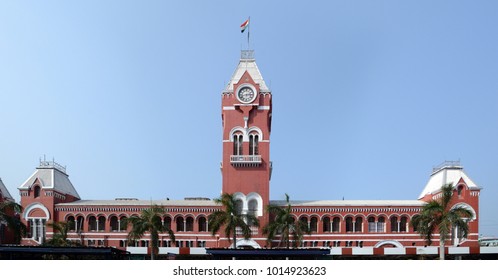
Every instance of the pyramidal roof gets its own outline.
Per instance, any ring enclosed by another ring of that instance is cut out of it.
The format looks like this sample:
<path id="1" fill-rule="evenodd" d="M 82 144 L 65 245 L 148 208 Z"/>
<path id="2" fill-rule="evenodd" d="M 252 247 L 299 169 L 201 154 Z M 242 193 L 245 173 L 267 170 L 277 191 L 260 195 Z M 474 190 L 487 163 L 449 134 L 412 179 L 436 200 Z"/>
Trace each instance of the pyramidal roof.
<path id="1" fill-rule="evenodd" d="M 10 200 L 13 200 L 13 198 L 4 184 L 1 179 L 0 177 L 0 193 L 3 198 L 6 198 Z"/>
<path id="2" fill-rule="evenodd" d="M 441 187 L 447 184 L 451 184 L 455 187 L 459 182 L 461 178 L 464 181 L 470 189 L 480 189 L 468 176 L 464 171 L 463 168 L 458 161 L 453 162 L 447 161 L 439 166 L 434 168 L 429 180 L 421 194 L 419 195 L 419 199 L 423 198 L 426 194 L 434 194 L 440 191 Z"/>
<path id="3" fill-rule="evenodd" d="M 247 71 L 253 80 L 259 85 L 260 91 L 264 92 L 268 92 L 270 91 L 265 82 L 258 67 L 254 58 L 254 50 L 241 50 L 241 57 L 237 67 L 234 72 L 230 80 L 223 91 L 228 92 L 233 92 L 234 88 L 234 84 L 237 84 L 245 72 Z"/>
<path id="4" fill-rule="evenodd" d="M 42 189 L 51 189 L 59 192 L 63 194 L 68 194 L 73 196 L 79 199 L 79 195 L 69 179 L 66 172 L 66 168 L 59 164 L 53 161 L 40 161 L 40 165 L 36 169 L 36 171 L 17 189 L 21 190 L 25 190 L 30 189 L 37 179 L 40 183 Z"/>

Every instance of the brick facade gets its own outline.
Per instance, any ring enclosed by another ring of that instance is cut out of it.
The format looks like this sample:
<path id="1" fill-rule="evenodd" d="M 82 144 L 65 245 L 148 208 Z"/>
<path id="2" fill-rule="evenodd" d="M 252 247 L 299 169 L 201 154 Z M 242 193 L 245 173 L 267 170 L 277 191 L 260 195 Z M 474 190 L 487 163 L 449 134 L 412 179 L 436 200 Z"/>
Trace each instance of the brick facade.
<path id="1" fill-rule="evenodd" d="M 313 234 L 304 237 L 303 247 L 340 247 L 343 254 L 353 253 L 354 248 L 372 248 L 372 253 L 390 247 L 407 248 L 426 245 L 420 235 L 409 225 L 412 218 L 418 214 L 423 203 L 438 195 L 437 189 L 428 188 L 433 179 L 444 173 L 444 180 L 438 181 L 439 187 L 446 183 L 453 183 L 455 187 L 454 204 L 464 205 L 475 213 L 475 217 L 469 222 L 470 233 L 467 239 L 453 239 L 452 244 L 473 247 L 478 246 L 479 189 L 466 175 L 458 164 L 446 164 L 434 170 L 426 187 L 428 192 L 413 200 L 388 200 L 336 201 L 328 200 L 291 202 L 293 215 L 308 224 Z M 244 53 L 230 81 L 221 94 L 222 125 L 223 129 L 222 139 L 223 151 L 221 167 L 223 192 L 234 194 L 240 204 L 240 211 L 256 215 L 263 226 L 270 220 L 265 210 L 268 204 L 286 205 L 284 201 L 270 201 L 270 183 L 272 168 L 270 157 L 270 142 L 272 111 L 272 94 L 264 82 L 252 54 Z M 72 221 L 74 226 L 68 237 L 89 246 L 111 246 L 137 253 L 146 253 L 149 240 L 147 235 L 133 246 L 126 246 L 128 229 L 121 226 L 122 219 L 139 213 L 150 206 L 151 201 L 127 199 L 105 200 L 82 200 L 72 186 L 64 169 L 55 163 L 43 161 L 31 177 L 20 187 L 21 203 L 25 210 L 21 220 L 29 225 L 30 235 L 22 240 L 22 244 L 39 244 L 45 239 L 50 239 L 53 233 L 49 223 L 56 221 Z M 163 207 L 166 213 L 162 219 L 175 233 L 178 242 L 173 244 L 165 233 L 161 235 L 160 253 L 185 250 L 189 246 L 189 252 L 197 252 L 194 248 L 215 247 L 226 247 L 230 245 L 222 232 L 214 236 L 210 235 L 207 217 L 220 206 L 207 199 L 194 198 L 182 200 L 157 200 L 152 202 Z M 267 246 L 261 229 L 254 228 L 251 241 L 239 240 L 238 245 Z"/>

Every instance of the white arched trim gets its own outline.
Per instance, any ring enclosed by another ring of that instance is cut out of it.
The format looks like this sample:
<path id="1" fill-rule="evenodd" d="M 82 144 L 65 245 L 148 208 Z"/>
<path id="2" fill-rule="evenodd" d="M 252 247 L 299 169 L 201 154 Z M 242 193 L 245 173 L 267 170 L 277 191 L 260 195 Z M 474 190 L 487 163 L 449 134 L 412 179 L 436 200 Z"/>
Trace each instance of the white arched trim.
<path id="1" fill-rule="evenodd" d="M 234 201 L 238 201 L 238 200 L 242 201 L 242 210 L 243 212 L 247 210 L 247 201 L 246 197 L 243 193 L 239 192 L 237 192 L 233 194 L 233 197 Z"/>
<path id="2" fill-rule="evenodd" d="M 45 218 L 48 220 L 50 220 L 50 214 L 49 210 L 42 204 L 37 202 L 31 204 L 26 207 L 24 213 L 24 217 L 22 217 L 26 220 L 28 220 L 30 212 L 35 209 L 41 209 L 45 214 Z"/>
<path id="3" fill-rule="evenodd" d="M 261 197 L 258 193 L 254 192 L 249 193 L 247 196 L 240 192 L 233 193 L 233 197 L 235 201 L 239 200 L 242 201 L 242 214 L 247 214 L 249 209 L 249 202 L 254 199 L 257 203 L 257 212 L 256 214 L 258 217 L 263 215 L 263 202 Z"/>
<path id="4" fill-rule="evenodd" d="M 255 133 L 259 135 L 259 141 L 265 140 L 264 139 L 263 134 L 261 129 L 258 127 L 250 127 L 247 132 L 248 136 L 249 135 L 253 132 L 257 132 Z"/>
<path id="5" fill-rule="evenodd" d="M 252 200 L 256 200 L 257 204 L 257 216 L 259 217 L 263 215 L 263 202 L 261 197 L 258 193 L 254 192 L 252 192 L 248 194 L 246 200 L 247 198 L 247 206 L 249 206 L 249 202 Z"/>
<path id="6" fill-rule="evenodd" d="M 239 239 L 238 241 L 237 239 L 236 246 L 237 248 L 242 247 L 251 247 L 255 249 L 261 249 L 261 246 L 256 242 L 252 239 Z M 233 242 L 230 247 L 233 248 Z"/>
<path id="7" fill-rule="evenodd" d="M 232 128 L 229 135 L 230 135 L 229 141 L 232 142 L 233 142 L 233 137 L 235 133 L 240 132 L 243 136 L 243 141 L 247 141 L 246 138 L 247 138 L 244 127 L 237 126 L 233 128 Z"/>
<path id="8" fill-rule="evenodd" d="M 243 141 L 248 143 L 249 139 L 249 135 L 252 133 L 256 134 L 260 137 L 258 141 L 262 141 L 264 140 L 264 136 L 262 130 L 258 127 L 251 127 L 247 129 L 240 126 L 236 126 L 231 129 L 229 135 L 229 141 L 233 143 L 233 138 L 234 134 L 239 133 L 243 134 Z"/>
<path id="9" fill-rule="evenodd" d="M 458 203 L 454 205 L 451 209 L 453 209 L 457 207 L 460 207 L 468 210 L 472 212 L 472 216 L 471 220 L 473 221 L 475 220 L 477 216 L 475 210 L 469 205 L 465 203 Z"/>
<path id="10" fill-rule="evenodd" d="M 384 241 L 379 241 L 378 243 L 374 245 L 374 248 L 379 248 L 386 245 L 392 245 L 396 247 L 397 248 L 403 248 L 404 246 L 399 242 L 395 240 L 382 240 Z"/>

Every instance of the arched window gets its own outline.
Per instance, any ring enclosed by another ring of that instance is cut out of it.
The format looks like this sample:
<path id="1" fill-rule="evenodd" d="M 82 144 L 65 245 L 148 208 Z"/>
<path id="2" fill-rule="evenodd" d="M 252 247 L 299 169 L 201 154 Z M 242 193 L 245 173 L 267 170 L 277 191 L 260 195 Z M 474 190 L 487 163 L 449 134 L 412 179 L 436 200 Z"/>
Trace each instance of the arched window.
<path id="1" fill-rule="evenodd" d="M 237 199 L 235 202 L 235 209 L 236 213 L 240 215 L 241 213 L 242 215 L 243 207 L 243 201 L 241 199 Z"/>
<path id="2" fill-rule="evenodd" d="M 309 228 L 308 219 L 307 217 L 300 217 L 299 220 L 302 223 L 308 228 Z"/>
<path id="3" fill-rule="evenodd" d="M 72 216 L 67 217 L 67 220 L 66 221 L 69 227 L 70 232 L 71 231 L 75 231 L 76 229 L 76 224 L 75 217 L 71 215 Z"/>
<path id="4" fill-rule="evenodd" d="M 253 216 L 256 217 L 257 217 L 258 211 L 258 201 L 255 199 L 251 199 L 248 203 L 248 214 Z M 249 225 L 252 226 L 252 220 L 249 220 Z"/>
<path id="5" fill-rule="evenodd" d="M 39 186 L 35 186 L 33 190 L 34 192 L 34 197 L 36 198 L 40 196 L 41 188 Z"/>
<path id="6" fill-rule="evenodd" d="M 258 207 L 258 203 L 256 199 L 253 199 L 248 202 L 249 213 L 247 213 L 256 217 L 257 215 Z"/>
<path id="7" fill-rule="evenodd" d="M 459 185 L 457 188 L 457 191 L 458 197 L 462 197 L 463 193 L 464 186 L 463 185 Z"/>
<path id="8" fill-rule="evenodd" d="M 338 217 L 334 217 L 332 223 L 332 231 L 335 232 L 339 232 L 340 230 L 340 218 Z"/>
<path id="9" fill-rule="evenodd" d="M 413 225 L 413 231 L 416 232 L 418 231 L 417 225 L 415 222 Z M 420 215 L 415 215 L 411 218 L 414 219 L 418 219 L 416 218 Z"/>
<path id="10" fill-rule="evenodd" d="M 111 231 L 118 231 L 119 229 L 119 221 L 117 217 L 118 216 L 112 216 L 110 219 L 110 225 Z"/>
<path id="11" fill-rule="evenodd" d="M 377 227 L 377 232 L 385 232 L 385 218 L 381 216 L 381 217 L 378 218 Z"/>
<path id="12" fill-rule="evenodd" d="M 406 216 L 402 216 L 400 220 L 400 224 L 399 228 L 400 232 L 406 232 L 407 230 L 407 226 L 408 220 Z"/>
<path id="13" fill-rule="evenodd" d="M 105 226 L 106 220 L 107 219 L 103 216 L 99 216 L 98 221 L 98 226 L 97 230 L 100 231 L 105 231 L 106 225 Z"/>
<path id="14" fill-rule="evenodd" d="M 207 227 L 207 221 L 205 217 L 200 217 L 198 220 L 198 224 L 199 232 L 206 232 L 208 230 Z"/>
<path id="15" fill-rule="evenodd" d="M 259 155 L 259 135 L 255 134 L 251 134 L 250 136 L 249 134 L 249 155 Z"/>
<path id="16" fill-rule="evenodd" d="M 119 219 L 119 230 L 121 231 L 125 231 L 127 230 L 127 226 L 126 219 L 128 219 L 124 216 L 121 216 Z"/>
<path id="17" fill-rule="evenodd" d="M 177 232 L 180 232 L 185 231 L 184 225 L 184 221 L 183 217 L 177 217 L 176 220 Z"/>
<path id="18" fill-rule="evenodd" d="M 399 229 L 398 218 L 394 216 L 390 218 L 391 228 L 391 232 L 399 232 Z"/>
<path id="19" fill-rule="evenodd" d="M 193 231 L 194 221 L 193 217 L 187 217 L 186 220 L 186 231 Z"/>
<path id="20" fill-rule="evenodd" d="M 330 218 L 328 217 L 324 217 L 323 220 L 323 232 L 330 232 L 331 230 L 331 225 Z"/>
<path id="21" fill-rule="evenodd" d="M 355 220 L 355 230 L 353 231 L 358 232 L 362 232 L 363 230 L 363 226 L 362 228 L 363 221 L 362 217 L 357 217 Z"/>
<path id="22" fill-rule="evenodd" d="M 172 220 L 171 217 L 167 216 L 165 217 L 164 218 L 164 226 L 169 229 L 172 229 L 171 224 Z"/>
<path id="23" fill-rule="evenodd" d="M 257 217 L 258 211 L 258 204 L 257 200 L 253 199 L 249 201 L 248 206 L 248 214 L 253 216 L 256 217 Z M 252 225 L 251 223 L 250 225 Z"/>
<path id="24" fill-rule="evenodd" d="M 316 217 L 312 217 L 310 220 L 310 228 L 311 232 L 317 232 L 318 224 L 318 218 Z"/>
<path id="25" fill-rule="evenodd" d="M 368 232 L 377 232 L 376 222 L 375 221 L 375 217 L 371 217 L 373 216 L 369 217 L 367 221 L 368 221 Z"/>
<path id="26" fill-rule="evenodd" d="M 243 135 L 241 134 L 234 134 L 233 137 L 233 155 L 243 155 Z"/>
<path id="27" fill-rule="evenodd" d="M 90 216 L 88 220 L 88 227 L 89 231 L 96 231 L 97 229 L 97 220 L 95 216 Z"/>
<path id="28" fill-rule="evenodd" d="M 346 220 L 346 232 L 353 232 L 354 228 L 353 227 L 353 218 L 351 217 L 347 217 Z"/>
<path id="29" fill-rule="evenodd" d="M 84 217 L 82 216 L 78 216 L 76 220 L 76 228 L 77 232 L 79 232 L 83 231 L 84 219 Z"/>

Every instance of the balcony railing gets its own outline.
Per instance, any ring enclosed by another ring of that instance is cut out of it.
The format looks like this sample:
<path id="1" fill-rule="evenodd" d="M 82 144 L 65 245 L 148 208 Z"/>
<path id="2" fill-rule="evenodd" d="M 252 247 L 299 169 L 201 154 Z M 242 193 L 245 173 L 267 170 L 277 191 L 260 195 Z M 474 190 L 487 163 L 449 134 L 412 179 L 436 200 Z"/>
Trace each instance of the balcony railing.
<path id="1" fill-rule="evenodd" d="M 232 165 L 237 166 L 257 166 L 261 164 L 262 163 L 261 156 L 262 155 L 231 155 L 230 157 L 230 161 Z"/>
<path id="2" fill-rule="evenodd" d="M 254 226 L 250 226 L 252 236 L 253 235 L 257 235 L 259 231 L 259 228 Z M 243 235 L 242 228 L 241 230 L 238 226 L 236 229 L 236 234 L 239 235 Z"/>

